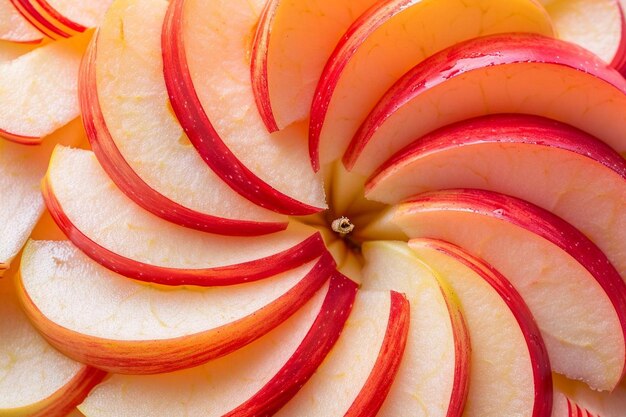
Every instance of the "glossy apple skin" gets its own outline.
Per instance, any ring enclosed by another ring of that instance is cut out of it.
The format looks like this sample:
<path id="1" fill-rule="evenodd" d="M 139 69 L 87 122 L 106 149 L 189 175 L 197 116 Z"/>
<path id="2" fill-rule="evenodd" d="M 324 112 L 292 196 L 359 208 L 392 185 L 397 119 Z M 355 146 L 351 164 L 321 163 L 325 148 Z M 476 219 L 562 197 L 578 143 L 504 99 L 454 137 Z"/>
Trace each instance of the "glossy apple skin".
<path id="1" fill-rule="evenodd" d="M 97 46 L 97 34 L 89 47 L 81 65 L 79 84 L 79 98 L 83 122 L 91 147 L 103 168 L 116 185 L 131 199 L 147 211 L 173 223 L 190 228 L 211 233 L 235 236 L 250 236 L 266 234 L 286 229 L 288 223 L 268 222 L 260 222 L 226 219 L 194 211 L 175 202 L 153 189 L 134 172 L 117 147 L 107 127 L 98 99 L 95 70 Z"/>
<path id="2" fill-rule="evenodd" d="M 33 5 L 30 0 L 10 0 L 24 18 L 47 37 L 53 40 L 70 37 L 70 35 L 57 26 L 38 11 Z"/>
<path id="3" fill-rule="evenodd" d="M 67 356 L 77 361 L 111 373 L 141 375 L 171 372 L 200 365 L 208 361 L 228 354 L 256 340 L 283 322 L 298 310 L 316 293 L 335 271 L 335 264 L 330 254 L 325 253 L 309 273 L 298 283 L 282 296 L 254 313 L 232 323 L 202 332 L 172 339 L 145 341 L 111 340 L 79 333 L 54 323 L 41 313 L 28 294 L 20 277 L 17 283 L 18 295 L 28 317 L 49 343 Z"/>
<path id="4" fill-rule="evenodd" d="M 410 319 L 410 305 L 405 296 L 392 290 L 390 293 L 391 301 L 390 313 L 386 333 L 378 356 L 373 369 L 358 395 L 344 416 L 349 417 L 375 417 L 382 406 L 390 390 L 394 379 L 399 369 L 407 342 Z"/>
<path id="5" fill-rule="evenodd" d="M 352 309 L 359 285 L 336 271 L 330 280 L 330 286 L 320 312 L 308 333 L 294 354 L 279 372 L 254 396 L 234 410 L 224 415 L 224 417 L 268 417 L 272 415 L 288 402 L 311 377 L 328 354 L 338 339 Z"/>
<path id="6" fill-rule="evenodd" d="M 531 312 L 521 296 L 506 277 L 484 261 L 472 255 L 458 246 L 437 239 L 415 239 L 408 242 L 409 246 L 424 245 L 451 257 L 472 270 L 491 286 L 500 296 L 509 308 L 519 325 L 528 346 L 530 357 L 530 361 L 533 366 L 533 377 L 535 389 L 535 400 L 532 417 L 541 417 L 550 415 L 553 405 L 553 390 L 551 368 L 547 350 L 539 329 Z"/>
<path id="7" fill-rule="evenodd" d="M 295 200 L 273 188 L 258 177 L 238 159 L 225 144 L 216 131 L 204 110 L 195 90 L 187 62 L 184 46 L 183 14 L 185 0 L 172 0 L 169 5 L 162 32 L 162 44 L 165 80 L 172 106 L 185 132 L 205 162 L 223 181 L 240 194 L 257 205 L 282 214 L 293 215 L 306 215 L 318 213 L 321 209 Z"/>
<path id="8" fill-rule="evenodd" d="M 349 171 L 354 167 L 361 154 L 378 129 L 399 109 L 413 99 L 429 89 L 437 86 L 452 78 L 481 68 L 520 63 L 534 63 L 550 64 L 569 68 L 587 73 L 614 87 L 626 95 L 626 80 L 616 71 L 595 55 L 580 47 L 566 42 L 534 34 L 505 34 L 488 36 L 467 41 L 442 51 L 419 64 L 409 71 L 388 90 L 362 124 L 353 138 L 343 158 L 343 163 Z"/>

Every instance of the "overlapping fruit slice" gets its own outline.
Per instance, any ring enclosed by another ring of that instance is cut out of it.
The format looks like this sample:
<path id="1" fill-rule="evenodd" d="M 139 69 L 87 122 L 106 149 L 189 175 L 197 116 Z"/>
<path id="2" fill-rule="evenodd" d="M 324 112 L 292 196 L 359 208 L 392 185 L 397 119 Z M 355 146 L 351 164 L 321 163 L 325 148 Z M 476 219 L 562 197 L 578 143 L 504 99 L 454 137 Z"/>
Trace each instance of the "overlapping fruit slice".
<path id="1" fill-rule="evenodd" d="M 42 34 L 26 20 L 12 4 L 11 0 L 0 0 L 0 40 L 24 43 L 39 43 L 42 39 Z"/>
<path id="2" fill-rule="evenodd" d="M 141 284 L 107 270 L 90 260 L 67 242 L 36 241 L 26 245 L 22 261 L 19 291 L 29 318 L 50 342 L 69 357 L 114 373 L 146 374 L 167 372 L 194 366 L 236 350 L 257 339 L 284 321 L 306 303 L 328 279 L 334 268 L 332 258 L 327 254 L 300 267 L 259 282 L 227 287 L 171 289 Z"/>
<path id="3" fill-rule="evenodd" d="M 553 35 L 552 25 L 546 11 L 534 1 L 524 0 L 492 1 L 478 0 L 465 1 L 457 0 L 435 0 L 417 1 L 396 0 L 388 2 L 379 2 L 356 20 L 334 50 L 319 80 L 311 108 L 309 147 L 314 168 L 341 157 L 358 128 L 384 92 L 399 78 L 411 68 L 433 54 L 464 40 L 495 33 L 510 32 L 529 32 L 549 36 Z"/>
<path id="4" fill-rule="evenodd" d="M 626 285 L 604 254 L 585 236 L 565 221 L 538 207 L 512 197 L 481 190 L 450 190 L 424 194 L 399 207 L 393 219 L 410 238 L 420 237 L 441 239 L 458 245 L 486 261 L 504 275 L 522 296 L 538 323 L 550 354 L 550 360 L 554 370 L 575 379 L 583 380 L 595 389 L 612 390 L 623 377 L 626 357 Z"/>
<path id="5" fill-rule="evenodd" d="M 303 215 L 321 211 L 326 207 L 321 176 L 314 174 L 309 163 L 304 124 L 294 125 L 273 135 L 268 133 L 257 110 L 251 86 L 248 41 L 255 28 L 265 1 L 225 0 L 207 2 L 199 0 L 177 0 L 170 3 L 163 31 L 164 73 L 173 108 L 189 138 L 205 161 L 227 184 L 254 203 L 284 214 Z"/>
<path id="6" fill-rule="evenodd" d="M 131 415 L 137 417 L 158 415 L 163 412 L 163 404 L 167 404 L 167 411 L 169 415 L 210 416 L 251 416 L 269 415 L 290 399 L 317 368 L 336 341 L 351 310 L 356 292 L 356 285 L 338 273 L 331 278 L 329 286 L 322 289 L 304 307 L 278 327 L 249 345 L 231 354 L 199 367 L 170 374 L 150 376 L 114 376 L 94 390 L 80 407 L 81 411 L 90 417 L 117 415 Z"/>
<path id="7" fill-rule="evenodd" d="M 470 338 L 460 308 L 460 304 L 454 293 L 439 282 L 432 270 L 418 260 L 405 242 L 367 242 L 363 248 L 365 261 L 362 289 L 385 290 L 393 289 L 405 293 L 411 305 L 411 320 L 406 348 L 400 369 L 392 384 L 389 394 L 377 416 L 427 415 L 431 417 L 460 417 L 463 413 L 470 380 Z"/>
<path id="8" fill-rule="evenodd" d="M 387 159 L 417 138 L 440 127 L 469 118 L 496 113 L 527 113 L 551 118 L 582 129 L 606 143 L 623 156 L 626 155 L 626 80 L 615 70 L 591 53 L 573 44 L 533 34 L 505 34 L 484 37 L 464 42 L 434 55 L 412 69 L 388 90 L 368 116 L 353 139 L 343 159 L 347 166 L 369 175 Z"/>
<path id="9" fill-rule="evenodd" d="M 365 194 L 369 198 L 389 204 L 398 203 L 414 195 L 434 190 L 460 188 L 473 188 L 493 191 L 523 199 L 550 211 L 570 223 L 590 238 L 607 256 L 622 276 L 626 278 L 626 252 L 622 249 L 626 238 L 626 160 L 602 142 L 572 127 L 534 116 L 520 115 L 495 115 L 462 122 L 442 129 L 418 139 L 382 165 L 367 182 Z"/>

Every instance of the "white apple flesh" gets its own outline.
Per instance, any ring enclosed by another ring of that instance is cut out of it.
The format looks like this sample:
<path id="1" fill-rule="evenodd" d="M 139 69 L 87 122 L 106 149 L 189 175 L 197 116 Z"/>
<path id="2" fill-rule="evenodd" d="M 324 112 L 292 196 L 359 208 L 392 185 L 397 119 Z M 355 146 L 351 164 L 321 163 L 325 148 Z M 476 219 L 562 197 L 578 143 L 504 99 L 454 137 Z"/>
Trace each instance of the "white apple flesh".
<path id="1" fill-rule="evenodd" d="M 42 39 L 42 34 L 25 19 L 13 5 L 10 0 L 0 0 L 0 40 L 24 43 L 39 43 Z"/>

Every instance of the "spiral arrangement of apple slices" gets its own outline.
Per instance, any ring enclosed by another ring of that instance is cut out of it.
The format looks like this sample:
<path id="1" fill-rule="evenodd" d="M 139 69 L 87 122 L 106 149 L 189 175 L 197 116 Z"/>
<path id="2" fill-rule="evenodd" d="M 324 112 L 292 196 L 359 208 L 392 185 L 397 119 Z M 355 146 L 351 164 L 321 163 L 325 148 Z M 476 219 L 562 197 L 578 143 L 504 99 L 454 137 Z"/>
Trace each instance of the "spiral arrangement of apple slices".
<path id="1" fill-rule="evenodd" d="M 626 18 L 618 0 L 135 0 L 0 0 L 0 196 L 0 416 L 175 417 L 625 417 L 626 410 L 626 127 Z"/>

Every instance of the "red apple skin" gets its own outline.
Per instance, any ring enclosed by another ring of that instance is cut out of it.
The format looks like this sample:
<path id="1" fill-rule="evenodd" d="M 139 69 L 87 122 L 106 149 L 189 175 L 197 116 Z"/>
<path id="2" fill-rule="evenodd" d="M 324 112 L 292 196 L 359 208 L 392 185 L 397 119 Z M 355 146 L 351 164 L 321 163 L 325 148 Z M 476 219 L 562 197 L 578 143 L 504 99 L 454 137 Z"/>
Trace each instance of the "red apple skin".
<path id="1" fill-rule="evenodd" d="M 88 28 L 81 24 L 75 22 L 68 18 L 62 14 L 49 4 L 47 0 L 29 0 L 34 1 L 50 16 L 67 29 L 72 32 L 81 33 L 87 30 Z"/>
<path id="2" fill-rule="evenodd" d="M 336 271 L 330 280 L 330 287 L 320 311 L 307 335 L 294 354 L 274 378 L 270 381 L 254 396 L 234 410 L 224 415 L 224 417 L 268 417 L 273 415 L 291 399 L 309 379 L 321 364 L 339 338 L 346 321 L 350 314 L 358 289 L 358 285 Z"/>
<path id="3" fill-rule="evenodd" d="M 557 65 L 567 67 L 593 75 L 626 94 L 626 81 L 620 74 L 591 52 L 570 43 L 534 34 L 505 34 L 488 36 L 463 42 L 434 55 L 416 66 L 408 72 L 388 90 L 363 123 L 353 138 L 343 158 L 343 163 L 349 171 L 353 168 L 359 156 L 374 134 L 387 119 L 405 104 L 425 91 L 443 83 L 449 79 L 471 71 L 490 66 L 533 62 Z"/>
<path id="4" fill-rule="evenodd" d="M 10 0 L 14 6 L 27 21 L 46 36 L 53 40 L 57 39 L 70 37 L 70 35 L 56 26 L 34 8 L 29 0 Z"/>
<path id="5" fill-rule="evenodd" d="M 144 209 L 170 222 L 186 227 L 211 233 L 235 236 L 250 236 L 267 234 L 286 229 L 287 222 L 260 222 L 226 219 L 194 211 L 175 202 L 153 189 L 137 175 L 126 161 L 116 145 L 107 128 L 98 99 L 95 67 L 97 47 L 97 35 L 90 45 L 82 62 L 79 80 L 79 98 L 83 122 L 91 147 L 104 170 L 115 183 L 127 196 Z"/>
<path id="6" fill-rule="evenodd" d="M 173 109 L 190 140 L 209 167 L 226 183 L 241 195 L 257 205 L 282 214 L 293 215 L 307 215 L 319 212 L 323 209 L 297 201 L 273 188 L 258 177 L 237 159 L 219 136 L 205 112 L 195 91 L 187 63 L 184 47 L 183 16 L 184 0 L 172 0 L 169 5 L 162 32 L 162 46 L 164 62 L 164 72 L 166 84 Z"/>
<path id="7" fill-rule="evenodd" d="M 320 233 L 316 233 L 295 246 L 284 251 L 267 257 L 239 264 L 213 268 L 195 269 L 170 268 L 148 264 L 125 257 L 111 251 L 93 241 L 75 226 L 64 212 L 46 176 L 42 182 L 42 193 L 47 207 L 54 220 L 64 234 L 83 252 L 91 258 L 108 269 L 127 277 L 141 281 L 165 285 L 225 286 L 251 282 L 276 275 L 304 264 L 315 259 L 323 254 L 326 249 Z"/>
<path id="8" fill-rule="evenodd" d="M 0 129 L 0 137 L 19 144 L 26 145 L 38 145 L 42 142 L 42 138 L 36 137 L 25 136 L 13 134 L 4 130 Z"/>
<path id="9" fill-rule="evenodd" d="M 376 362 L 366 382 L 344 417 L 375 417 L 382 406 L 391 388 L 392 384 L 400 366 L 408 338 L 408 333 L 410 321 L 410 305 L 405 296 L 394 291 L 390 291 L 391 303 L 389 319 L 385 336 Z"/>
<path id="10" fill-rule="evenodd" d="M 273 22 L 280 0 L 269 0 L 266 4 L 260 17 L 252 47 L 251 72 L 251 76 L 252 86 L 256 104 L 260 115 L 268 131 L 272 133 L 279 130 L 272 108 L 269 91 L 268 62 L 269 46 Z"/>
<path id="11" fill-rule="evenodd" d="M 429 154 L 457 148 L 461 146 L 484 143 L 515 143 L 530 144 L 564 150 L 581 155 L 605 166 L 626 179 L 626 160 L 606 144 L 586 133 L 569 125 L 538 116 L 514 114 L 497 114 L 484 116 L 456 123 L 437 130 L 418 139 L 400 151 L 379 167 L 366 182 L 365 189 L 365 195 L 388 175 L 392 174 L 396 167 Z"/>
<path id="12" fill-rule="evenodd" d="M 165 373 L 197 366 L 232 352 L 252 342 L 278 326 L 303 306 L 322 286 L 334 272 L 336 266 L 331 255 L 326 252 L 309 273 L 297 284 L 279 298 L 254 313 L 232 323 L 196 334 L 171 339 L 134 341 L 106 339 L 82 334 L 52 322 L 35 305 L 25 289 L 21 277 L 16 284 L 19 298 L 29 319 L 49 343 L 67 356 L 77 361 L 111 373 L 138 375 Z"/>
<path id="13" fill-rule="evenodd" d="M 624 13 L 624 9 L 623 5 L 620 0 L 616 0 L 617 5 L 620 11 L 621 19 L 621 38 L 619 46 L 611 63 L 611 66 L 621 73 L 622 75 L 626 74 L 626 17 Z"/>
<path id="14" fill-rule="evenodd" d="M 491 266 L 481 259 L 477 258 L 458 246 L 437 239 L 416 239 L 408 243 L 422 242 L 431 248 L 455 259 L 476 273 L 496 291 L 507 305 L 513 314 L 521 329 L 527 344 L 533 369 L 533 376 L 535 388 L 535 400 L 532 417 L 550 416 L 553 406 L 553 389 L 551 369 L 548 353 L 539 329 L 531 312 L 521 296 L 512 285 L 509 280 Z"/>
<path id="15" fill-rule="evenodd" d="M 458 189 L 426 193 L 410 199 L 402 209 L 403 211 L 414 212 L 438 210 L 446 210 L 470 212 L 505 221 L 536 234 L 555 245 L 570 255 L 590 273 L 607 294 L 616 312 L 621 325 L 623 337 L 626 341 L 626 283 L 601 250 L 583 234 L 577 229 L 557 216 L 528 202 L 509 196 L 484 190 L 466 189 Z M 626 374 L 626 365 L 622 371 L 622 379 Z"/>

